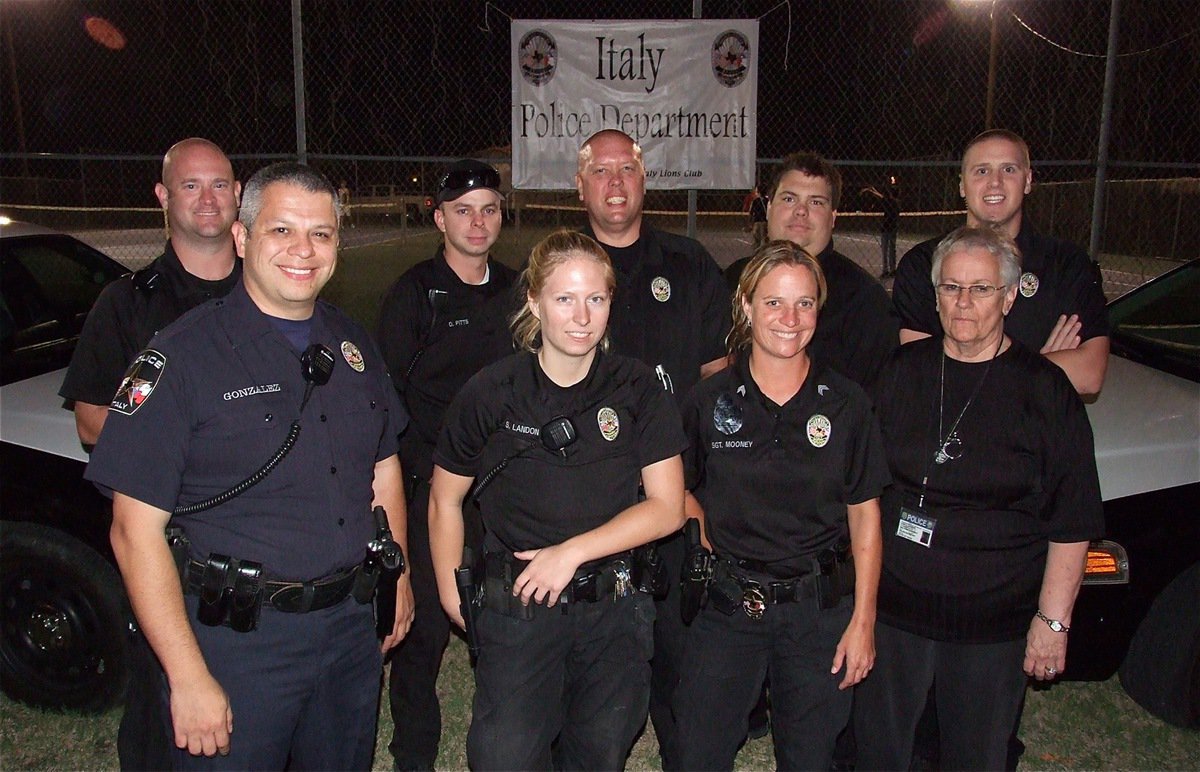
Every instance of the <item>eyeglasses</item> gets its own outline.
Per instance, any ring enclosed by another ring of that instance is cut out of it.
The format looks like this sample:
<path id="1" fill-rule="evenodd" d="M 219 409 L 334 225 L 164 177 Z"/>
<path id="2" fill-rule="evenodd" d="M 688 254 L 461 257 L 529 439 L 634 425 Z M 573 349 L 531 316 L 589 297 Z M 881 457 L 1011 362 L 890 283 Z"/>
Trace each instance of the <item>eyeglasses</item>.
<path id="1" fill-rule="evenodd" d="M 478 168 L 476 169 L 461 169 L 448 172 L 440 179 L 437 192 L 440 199 L 445 193 L 452 191 L 466 191 L 481 188 L 499 190 L 501 182 L 498 172 L 491 168 Z"/>
<path id="2" fill-rule="evenodd" d="M 958 297 L 963 290 L 968 291 L 973 298 L 986 298 L 990 297 L 998 291 L 1003 290 L 1006 285 L 995 286 L 984 284 L 979 284 L 966 286 L 950 283 L 943 283 L 934 285 L 938 293 L 944 296 L 951 297 Z"/>

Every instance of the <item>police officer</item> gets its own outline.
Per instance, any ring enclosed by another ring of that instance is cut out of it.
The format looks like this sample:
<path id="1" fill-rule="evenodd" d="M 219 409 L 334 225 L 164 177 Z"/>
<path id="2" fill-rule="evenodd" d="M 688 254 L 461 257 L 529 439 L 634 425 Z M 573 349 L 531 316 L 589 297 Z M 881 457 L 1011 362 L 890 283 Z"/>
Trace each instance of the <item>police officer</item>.
<path id="1" fill-rule="evenodd" d="M 455 575 L 463 547 L 463 502 L 476 495 L 485 525 L 482 606 L 473 632 L 479 647 L 472 721 L 467 740 L 468 764 L 474 769 L 620 769 L 644 720 L 648 700 L 654 604 L 637 586 L 640 582 L 630 550 L 680 528 L 683 511 L 682 451 L 685 445 L 675 406 L 650 369 L 636 360 L 606 353 L 609 310 L 616 281 L 607 257 L 597 243 L 582 234 L 559 230 L 534 248 L 522 278 L 528 298 L 513 326 L 521 352 L 484 369 L 465 386 L 451 406 L 435 455 L 430 514 L 431 547 L 443 607 L 457 624 L 464 625 Z"/>
<path id="2" fill-rule="evenodd" d="M 1080 395 L 1098 395 L 1104 382 L 1110 345 L 1109 330 L 1099 267 L 1079 246 L 1037 233 L 1023 214 L 1023 199 L 1033 189 L 1029 145 L 1018 135 L 1002 128 L 983 132 L 969 142 L 963 154 L 959 187 L 967 208 L 967 226 L 991 226 L 1016 241 L 1021 254 L 1022 270 L 1018 295 L 1005 324 L 1005 333 L 1063 368 Z M 941 236 L 914 246 L 901 260 L 893 287 L 893 302 L 901 320 L 900 340 L 904 343 L 942 333 L 931 279 L 932 255 Z"/>
<path id="3" fill-rule="evenodd" d="M 698 385 L 684 405 L 684 425 L 690 441 L 685 457 L 688 514 L 700 517 L 718 562 L 708 587 L 708 603 L 689 628 L 674 705 L 678 733 L 672 755 L 683 769 L 730 769 L 747 729 L 747 717 L 770 674 L 776 763 L 780 769 L 830 769 L 835 740 L 850 716 L 850 688 L 866 676 L 874 661 L 875 600 L 882 557 L 878 497 L 889 479 L 881 439 L 864 390 L 808 353 L 827 290 L 818 261 L 790 242 L 773 240 L 756 253 L 741 276 L 729 347 L 733 366 Z"/>
<path id="4" fill-rule="evenodd" d="M 512 340 L 506 320 L 513 304 L 515 272 L 488 255 L 501 232 L 500 174 L 491 166 L 473 159 L 454 162 L 439 180 L 433 217 L 444 238 L 434 257 L 411 268 L 396 281 L 383 301 L 377 338 L 396 387 L 413 421 L 401 440 L 400 457 L 406 473 L 409 520 L 408 538 L 413 592 L 419 612 L 407 638 L 392 652 L 389 691 L 394 730 L 390 747 L 397 769 L 432 769 L 436 760 L 442 721 L 435 684 L 449 633 L 449 622 L 441 610 L 429 552 L 427 512 L 433 453 L 446 409 L 470 376 L 486 365 L 512 352 Z"/>
<path id="5" fill-rule="evenodd" d="M 645 171 L 641 149 L 628 135 L 616 130 L 604 130 L 590 137 L 580 148 L 575 186 L 588 214 L 587 234 L 594 237 L 611 257 L 617 280 L 610 327 L 615 352 L 639 359 L 654 369 L 662 384 L 679 402 L 700 379 L 724 367 L 724 341 L 729 329 L 729 298 L 718 266 L 699 241 L 657 230 L 644 223 L 642 213 L 645 190 Z M 670 711 L 671 695 L 678 679 L 677 666 L 684 628 L 679 614 L 678 573 L 669 578 L 670 593 L 660 602 L 655 627 L 655 649 L 650 713 L 662 753 L 668 746 L 675 725 Z M 683 560 L 682 540 L 677 536 L 659 543 L 664 564 L 676 573 Z"/>
<path id="6" fill-rule="evenodd" d="M 407 418 L 367 333 L 317 296 L 334 271 L 339 230 L 337 192 L 324 177 L 299 164 L 277 164 L 259 171 L 248 183 L 234 239 L 245 266 L 243 279 L 226 298 L 198 307 L 159 334 L 133 361 L 118 390 L 86 477 L 114 491 L 113 546 L 136 616 L 163 668 L 162 699 L 169 710 L 177 768 L 284 768 L 366 769 L 371 761 L 381 660 L 364 574 L 370 549 L 394 546 L 370 512 L 381 506 L 394 539 L 403 546 L 406 523 L 397 437 Z M 384 650 L 401 640 L 412 620 L 411 589 L 403 579 L 397 589 L 397 613 Z M 162 531 L 169 524 L 185 531 L 174 555 Z"/>
<path id="7" fill-rule="evenodd" d="M 237 215 L 240 186 L 223 151 L 207 139 L 189 138 L 174 144 L 163 157 L 161 180 L 154 189 L 167 220 L 169 238 L 163 253 L 143 270 L 113 282 L 100 294 L 87 319 L 59 394 L 73 407 L 80 441 L 88 448 L 95 444 L 126 367 L 157 331 L 205 300 L 226 295 L 241 277 L 241 262 L 235 254 L 231 226 Z M 130 665 L 132 674 L 118 736 L 118 756 L 123 769 L 161 769 L 169 767 L 171 743 L 156 691 L 142 691 L 161 677 L 160 667 L 137 630 L 130 634 Z"/>
<path id="8" fill-rule="evenodd" d="M 833 235 L 842 188 L 841 174 L 835 166 L 815 153 L 800 152 L 787 155 L 776 170 L 767 208 L 768 235 L 770 239 L 790 241 L 815 257 L 820 264 L 828 286 L 828 296 L 820 312 L 820 321 L 811 344 L 811 352 L 831 368 L 867 389 L 897 344 L 898 322 L 883 286 L 855 262 L 836 250 Z M 747 256 L 726 268 L 725 275 L 728 285 L 735 294 L 742 271 L 751 258 Z"/>

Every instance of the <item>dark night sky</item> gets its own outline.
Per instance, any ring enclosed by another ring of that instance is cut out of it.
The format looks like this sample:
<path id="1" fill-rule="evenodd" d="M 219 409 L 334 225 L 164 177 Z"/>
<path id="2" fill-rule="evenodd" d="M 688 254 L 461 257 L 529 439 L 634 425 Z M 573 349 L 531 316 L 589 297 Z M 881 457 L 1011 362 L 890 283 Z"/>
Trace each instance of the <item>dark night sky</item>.
<path id="1" fill-rule="evenodd" d="M 233 154 L 292 153 L 295 149 L 291 55 L 290 3 L 286 0 L 14 0 L 0 5 L 4 33 L 3 84 L 0 93 L 0 144 L 5 153 L 21 150 L 13 105 L 13 62 L 28 152 L 158 154 L 175 139 L 195 133 L 211 137 Z M 952 157 L 983 122 L 988 30 L 985 10 L 946 0 L 793 0 L 788 58 L 783 58 L 789 17 L 782 7 L 762 17 L 760 30 L 758 155 L 769 158 L 806 145 L 838 159 L 902 160 Z M 396 155 L 457 155 L 509 142 L 508 15 L 523 18 L 689 16 L 691 0 L 652 3 L 504 2 L 485 19 L 483 2 L 368 2 L 364 0 L 308 0 L 304 4 L 309 150 L 313 154 Z M 1002 15 L 996 119 L 1026 135 L 1040 159 L 1094 158 L 1104 70 L 1103 60 L 1059 52 Z M 1200 163 L 1200 34 L 1153 53 L 1120 59 L 1111 155 L 1120 161 Z M 1001 0 L 1035 27 L 1071 48 L 1102 54 L 1106 44 L 1109 0 Z M 1200 26 L 1200 13 L 1192 0 L 1124 0 L 1121 49 L 1129 51 L 1162 44 Z M 775 0 L 705 0 L 708 18 L 760 16 L 776 5 Z M 88 37 L 82 19 L 102 15 L 124 32 L 127 43 L 111 52 Z M 937 33 L 914 46 L 917 31 Z"/>

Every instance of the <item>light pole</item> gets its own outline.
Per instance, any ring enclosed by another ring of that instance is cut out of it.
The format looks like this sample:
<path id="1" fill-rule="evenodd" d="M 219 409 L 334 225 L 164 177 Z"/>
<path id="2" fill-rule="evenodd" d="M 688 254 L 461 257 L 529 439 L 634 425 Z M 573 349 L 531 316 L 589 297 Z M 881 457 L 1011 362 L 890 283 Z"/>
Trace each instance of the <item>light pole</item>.
<path id="1" fill-rule="evenodd" d="M 998 42 L 997 7 L 998 0 L 992 0 L 990 8 L 990 33 L 985 115 L 985 130 L 993 129 L 995 88 Z"/>

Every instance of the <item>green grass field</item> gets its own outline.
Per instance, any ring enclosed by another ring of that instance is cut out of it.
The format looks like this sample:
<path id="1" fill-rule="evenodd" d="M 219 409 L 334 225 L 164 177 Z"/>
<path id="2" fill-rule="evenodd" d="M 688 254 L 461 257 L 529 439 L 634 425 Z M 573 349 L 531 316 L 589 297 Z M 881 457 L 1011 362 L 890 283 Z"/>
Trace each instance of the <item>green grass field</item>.
<path id="1" fill-rule="evenodd" d="M 1020 765 L 1020 770 L 1192 770 L 1200 764 L 1200 732 L 1174 728 L 1150 716 L 1127 697 L 1115 678 L 1101 683 L 1065 683 L 1030 691 L 1020 735 L 1028 747 Z M 120 708 L 94 717 L 34 710 L 0 697 L 0 765 L 6 770 L 105 770 L 118 768 L 115 743 Z M 464 642 L 452 636 L 438 686 L 444 718 L 443 741 L 437 765 L 439 769 L 466 770 L 465 744 L 473 687 Z M 774 768 L 770 736 L 747 744 L 737 758 L 737 769 L 762 770 Z M 628 763 L 629 770 L 655 770 L 660 768 L 652 729 L 648 728 L 633 750 Z M 391 760 L 386 748 L 392 732 L 386 704 L 380 722 L 374 770 L 391 770 Z"/>

